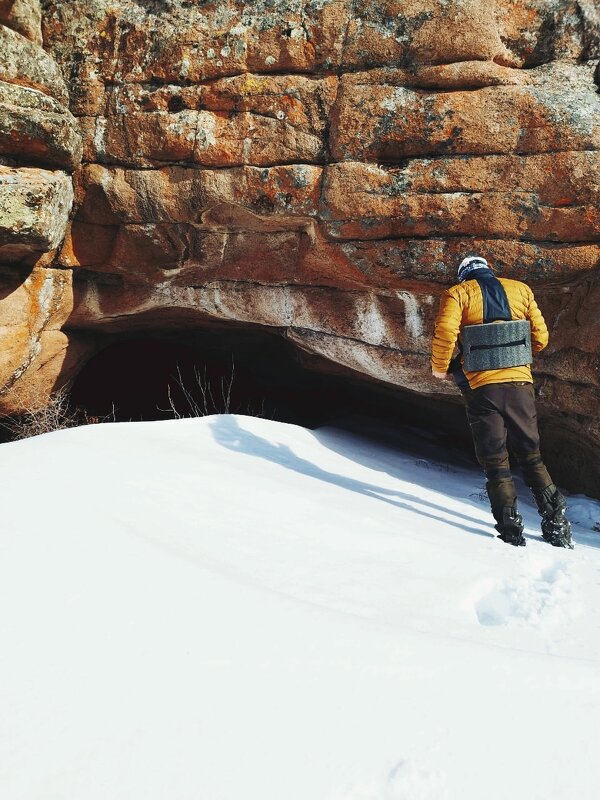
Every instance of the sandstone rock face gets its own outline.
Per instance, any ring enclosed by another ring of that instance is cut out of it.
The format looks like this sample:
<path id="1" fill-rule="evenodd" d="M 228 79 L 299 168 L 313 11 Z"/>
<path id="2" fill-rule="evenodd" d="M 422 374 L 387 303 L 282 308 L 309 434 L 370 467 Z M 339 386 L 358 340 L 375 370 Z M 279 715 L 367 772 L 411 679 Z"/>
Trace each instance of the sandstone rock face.
<path id="1" fill-rule="evenodd" d="M 61 375 L 76 356 L 67 333 L 61 331 L 72 309 L 72 274 L 52 267 L 56 251 L 64 238 L 73 203 L 73 185 L 70 173 L 81 161 L 81 141 L 77 122 L 68 109 L 69 95 L 60 67 L 42 47 L 41 6 L 38 0 L 0 0 L 0 407 L 6 412 L 43 405 Z"/>
<path id="2" fill-rule="evenodd" d="M 72 307 L 71 276 L 68 272 L 38 267 L 24 280 L 18 272 L 6 269 L 0 301 L 0 373 L 3 377 L 1 400 L 8 396 L 8 409 L 33 408 L 40 406 L 51 391 L 63 369 L 69 346 L 69 338 L 61 329 L 68 318 Z"/>
<path id="3" fill-rule="evenodd" d="M 173 331 L 218 324 L 264 326 L 347 373 L 389 386 L 456 400 L 454 387 L 431 382 L 428 355 L 440 290 L 453 282 L 457 264 L 466 253 L 480 252 L 504 275 L 530 281 L 551 328 L 551 345 L 536 363 L 541 422 L 555 474 L 566 486 L 598 495 L 600 483 L 600 332 L 596 310 L 600 295 L 600 99 L 592 76 L 600 53 L 600 12 L 595 0 L 277 0 L 204 2 L 186 0 L 54 2 L 27 0 L 0 2 L 0 212 L 0 273 L 7 286 L 0 303 L 6 359 L 0 366 L 0 411 L 15 411 L 25 394 L 42 402 L 52 387 L 67 383 L 108 334 L 161 329 Z M 44 292 L 55 300 L 32 305 Z"/>
<path id="4" fill-rule="evenodd" d="M 373 85 L 369 76 L 354 75 L 342 81 L 332 129 L 332 154 L 338 160 L 357 160 L 395 162 L 406 157 L 444 155 L 525 154 L 595 149 L 599 147 L 600 137 L 595 118 L 588 105 L 590 86 L 590 69 L 549 70 L 545 67 L 530 71 L 531 85 L 483 87 L 478 91 L 426 92 L 394 85 L 395 77 L 390 75 L 390 85 Z"/>

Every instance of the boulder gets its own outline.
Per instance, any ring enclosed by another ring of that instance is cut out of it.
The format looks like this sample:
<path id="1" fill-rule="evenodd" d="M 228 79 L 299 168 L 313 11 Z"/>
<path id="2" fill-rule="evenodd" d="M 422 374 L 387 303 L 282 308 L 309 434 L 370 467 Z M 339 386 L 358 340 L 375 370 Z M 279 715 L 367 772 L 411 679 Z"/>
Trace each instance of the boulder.
<path id="1" fill-rule="evenodd" d="M 67 65 L 75 84 L 90 78 L 82 67 L 89 58 L 96 60 L 96 72 L 103 79 L 115 83 L 197 83 L 220 77 L 248 72 L 283 73 L 310 73 L 339 64 L 351 5 L 350 0 L 255 0 L 251 4 L 240 0 L 225 0 L 221 3 L 190 4 L 182 0 L 166 3 L 139 4 L 128 0 L 113 2 L 105 0 L 74 0 L 68 3 L 47 2 L 44 23 L 45 38 L 60 62 Z"/>
<path id="2" fill-rule="evenodd" d="M 435 63 L 464 62 L 472 59 L 519 67 L 531 67 L 557 59 L 585 60 L 597 51 L 600 16 L 594 0 L 528 0 L 527 4 L 518 0 L 462 0 L 458 3 L 441 0 L 360 0 L 352 5 L 343 54 L 343 65 L 349 67 Z"/>
<path id="3" fill-rule="evenodd" d="M 64 106 L 46 94 L 37 90 L 0 81 L 0 155 L 16 156 L 21 163 L 61 168 L 71 171 L 77 167 L 81 160 L 81 141 L 76 120 Z"/>
<path id="4" fill-rule="evenodd" d="M 0 80 L 9 83 L 14 83 L 36 89 L 53 97 L 64 105 L 68 104 L 68 91 L 57 63 L 38 45 L 30 41 L 23 35 L 3 25 L 0 25 Z"/>
<path id="5" fill-rule="evenodd" d="M 39 254 L 57 248 L 63 239 L 69 218 L 73 200 L 72 179 L 64 172 L 55 172 L 34 168 L 12 168 L 0 166 L 0 260 L 6 261 L 8 252 L 17 252 Z"/>
<path id="6" fill-rule="evenodd" d="M 318 166 L 299 164 L 261 168 L 249 166 L 245 167 L 214 169 L 201 169 L 194 167 L 168 166 L 150 170 L 127 169 L 96 164 L 86 164 L 76 173 L 75 180 L 77 203 L 76 219 L 83 222 L 110 225 L 158 222 L 190 223 L 199 222 L 201 214 L 221 203 L 237 204 L 259 214 L 314 216 L 318 215 L 323 169 Z"/>
<path id="7" fill-rule="evenodd" d="M 61 330 L 72 309 L 72 281 L 70 272 L 36 266 L 25 279 L 22 272 L 4 268 L 0 272 L 0 412 L 7 414 L 24 410 L 43 407 L 56 384 L 60 375 L 69 345 L 69 336 Z"/>

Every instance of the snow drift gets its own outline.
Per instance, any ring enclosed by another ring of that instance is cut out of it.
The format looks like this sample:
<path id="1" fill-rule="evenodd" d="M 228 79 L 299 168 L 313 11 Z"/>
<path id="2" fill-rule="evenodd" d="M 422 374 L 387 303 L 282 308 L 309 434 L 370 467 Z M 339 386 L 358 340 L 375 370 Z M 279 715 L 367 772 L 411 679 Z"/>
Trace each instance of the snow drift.
<path id="1" fill-rule="evenodd" d="M 573 498 L 575 551 L 555 550 L 541 540 L 533 507 L 522 502 L 529 546 L 513 549 L 493 537 L 480 474 L 432 456 L 425 459 L 333 429 L 315 431 L 246 417 L 218 416 L 170 422 L 103 425 L 69 430 L 3 446 L 0 451 L 3 502 L 0 541 L 0 796 L 9 800 L 385 800 L 474 800 L 598 798 L 600 766 L 597 756 L 600 701 L 600 536 L 591 529 L 600 517 L 600 503 Z"/>

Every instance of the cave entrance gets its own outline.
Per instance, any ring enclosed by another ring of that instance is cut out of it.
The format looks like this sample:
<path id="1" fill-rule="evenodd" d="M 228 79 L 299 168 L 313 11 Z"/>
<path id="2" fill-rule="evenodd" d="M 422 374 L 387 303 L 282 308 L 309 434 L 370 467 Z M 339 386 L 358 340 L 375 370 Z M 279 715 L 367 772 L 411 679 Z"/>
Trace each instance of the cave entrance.
<path id="1" fill-rule="evenodd" d="M 75 380 L 70 393 L 71 405 L 90 421 L 106 419 L 120 421 L 162 420 L 185 416 L 225 413 L 253 415 L 314 428 L 332 423 L 388 442 L 397 437 L 405 443 L 407 427 L 421 431 L 421 439 L 415 450 L 424 450 L 423 437 L 457 451 L 470 452 L 470 438 L 462 406 L 420 396 L 343 372 L 330 362 L 302 352 L 281 336 L 261 330 L 229 328 L 197 331 L 155 330 L 133 335 L 108 334 L 97 353 L 87 362 Z"/>
<path id="2" fill-rule="evenodd" d="M 84 365 L 70 391 L 71 405 L 90 419 L 113 418 L 117 421 L 158 420 L 186 416 L 226 413 L 249 414 L 314 427 L 337 415 L 347 413 L 349 406 L 341 380 L 304 368 L 297 359 L 294 347 L 281 337 L 259 331 L 213 330 L 191 333 L 171 331 L 154 331 L 126 338 L 107 336 L 102 348 Z"/>

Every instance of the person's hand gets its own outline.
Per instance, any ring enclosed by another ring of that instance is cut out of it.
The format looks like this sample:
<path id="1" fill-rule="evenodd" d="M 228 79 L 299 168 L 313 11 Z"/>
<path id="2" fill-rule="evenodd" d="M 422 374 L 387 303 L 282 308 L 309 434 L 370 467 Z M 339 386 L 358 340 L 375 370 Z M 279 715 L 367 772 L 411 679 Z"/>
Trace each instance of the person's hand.
<path id="1" fill-rule="evenodd" d="M 432 369 L 432 376 L 440 380 L 445 380 L 449 378 L 449 377 L 448 373 L 444 372 L 440 372 Z"/>

